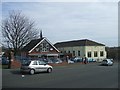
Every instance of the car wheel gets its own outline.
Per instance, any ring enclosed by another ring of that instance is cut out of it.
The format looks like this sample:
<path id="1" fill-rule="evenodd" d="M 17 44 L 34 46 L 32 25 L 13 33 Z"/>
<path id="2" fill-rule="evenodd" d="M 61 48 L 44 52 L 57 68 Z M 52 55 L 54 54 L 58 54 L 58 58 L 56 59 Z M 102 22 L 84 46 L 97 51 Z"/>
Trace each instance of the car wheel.
<path id="1" fill-rule="evenodd" d="M 52 68 L 48 68 L 47 71 L 49 73 L 53 72 L 52 71 Z"/>
<path id="2" fill-rule="evenodd" d="M 35 70 L 33 69 L 32 70 L 31 68 L 30 73 L 32 76 L 35 72 Z"/>

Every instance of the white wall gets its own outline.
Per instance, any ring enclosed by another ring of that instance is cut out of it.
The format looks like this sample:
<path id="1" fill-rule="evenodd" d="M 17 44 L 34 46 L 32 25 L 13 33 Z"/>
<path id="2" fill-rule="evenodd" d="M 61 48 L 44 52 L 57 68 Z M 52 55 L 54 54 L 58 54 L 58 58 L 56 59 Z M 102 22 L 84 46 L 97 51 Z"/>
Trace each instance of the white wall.
<path id="1" fill-rule="evenodd" d="M 102 60 L 107 57 L 106 56 L 105 46 L 76 46 L 74 47 L 68 47 L 58 48 L 59 50 L 63 52 L 66 51 L 67 54 L 70 50 L 70 53 L 74 53 L 72 52 L 75 51 L 75 56 L 80 57 L 78 55 L 78 51 L 80 51 L 80 56 L 81 58 L 85 56 L 88 57 L 87 54 L 89 52 L 91 52 L 92 53 L 91 58 L 101 61 Z M 98 52 L 98 56 L 96 57 L 94 57 L 94 51 L 97 51 Z M 100 55 L 100 51 L 103 51 L 104 52 L 104 56 L 101 57 Z"/>
<path id="2" fill-rule="evenodd" d="M 80 51 L 80 57 L 83 57 L 85 53 L 85 47 L 83 46 L 78 46 L 74 47 L 68 47 L 58 48 L 59 50 L 63 52 L 66 51 L 67 54 L 70 50 L 70 54 L 71 52 L 73 55 L 73 51 L 75 51 L 75 56 L 79 57 L 78 56 L 78 51 Z"/>
<path id="3" fill-rule="evenodd" d="M 106 56 L 105 46 L 86 46 L 85 50 L 86 54 L 86 57 L 88 57 L 87 54 L 88 52 L 92 52 L 92 57 L 91 58 L 98 60 L 96 59 L 101 60 L 102 60 L 107 57 Z M 98 57 L 94 57 L 94 51 L 97 51 L 98 55 Z M 104 56 L 101 57 L 100 55 L 100 51 L 103 51 L 104 52 Z"/>

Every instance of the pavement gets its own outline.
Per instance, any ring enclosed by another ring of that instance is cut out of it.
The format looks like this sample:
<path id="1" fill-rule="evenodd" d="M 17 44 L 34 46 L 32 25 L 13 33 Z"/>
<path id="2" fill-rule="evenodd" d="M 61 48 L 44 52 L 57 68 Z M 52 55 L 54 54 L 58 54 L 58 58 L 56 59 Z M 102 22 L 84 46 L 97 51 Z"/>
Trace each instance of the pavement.
<path id="1" fill-rule="evenodd" d="M 38 73 L 34 75 L 32 75 L 26 74 L 22 76 L 22 75 L 19 71 L 19 69 L 4 69 L 2 72 L 2 79 L 3 77 L 2 83 L 2 87 L 5 88 L 118 88 L 118 63 L 115 62 L 113 66 L 100 66 L 99 63 L 91 63 L 84 65 L 86 64 L 72 64 L 64 66 L 56 66 L 52 67 L 54 68 L 52 73 Z"/>

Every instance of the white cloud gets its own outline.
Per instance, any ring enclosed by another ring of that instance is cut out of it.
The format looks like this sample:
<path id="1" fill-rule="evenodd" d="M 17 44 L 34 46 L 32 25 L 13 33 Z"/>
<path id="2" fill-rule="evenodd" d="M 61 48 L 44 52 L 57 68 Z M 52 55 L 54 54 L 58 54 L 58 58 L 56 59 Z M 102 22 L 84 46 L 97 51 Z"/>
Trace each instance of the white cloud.
<path id="1" fill-rule="evenodd" d="M 67 2 L 55 3 L 49 2 L 31 3 L 26 3 L 22 2 L 20 3 L 3 3 L 3 17 L 8 14 L 7 13 L 8 11 L 14 9 L 18 10 L 22 10 L 24 14 L 33 19 L 36 21 L 37 25 L 38 28 L 42 28 L 43 30 L 44 35 L 54 43 L 58 41 L 60 41 L 76 39 L 86 38 L 95 40 L 101 42 L 99 41 L 106 43 L 106 45 L 112 46 L 113 45 L 117 45 L 117 30 L 118 30 L 117 26 L 118 18 L 117 7 L 117 3 L 107 2 L 84 2 L 74 3 Z M 109 38 L 111 40 L 106 40 Z M 114 40 L 113 42 L 108 42 L 111 41 Z M 98 1 L 100 0 L 95 0 Z"/>

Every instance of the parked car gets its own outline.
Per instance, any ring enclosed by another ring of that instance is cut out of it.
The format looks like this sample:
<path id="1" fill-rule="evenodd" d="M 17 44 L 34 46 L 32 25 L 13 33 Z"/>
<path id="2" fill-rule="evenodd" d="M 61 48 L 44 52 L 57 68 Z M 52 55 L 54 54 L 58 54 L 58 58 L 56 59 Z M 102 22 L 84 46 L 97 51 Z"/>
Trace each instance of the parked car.
<path id="1" fill-rule="evenodd" d="M 113 65 L 113 61 L 112 63 L 111 59 L 105 59 L 101 62 L 101 66 L 102 65 L 112 66 Z"/>
<path id="2" fill-rule="evenodd" d="M 77 62 L 82 62 L 82 58 L 76 57 L 77 58 L 73 58 L 72 61 Z"/>
<path id="3" fill-rule="evenodd" d="M 2 57 L 2 62 L 1 60 L 2 65 L 8 65 L 9 64 L 9 60 L 5 57 Z"/>
<path id="4" fill-rule="evenodd" d="M 73 64 L 74 62 L 75 61 L 71 61 L 69 58 L 68 63 L 69 64 Z"/>
<path id="5" fill-rule="evenodd" d="M 43 61 L 37 60 L 25 60 L 24 62 L 23 60 L 20 70 L 22 72 L 26 72 L 31 74 L 32 75 L 37 72 L 48 72 L 48 73 L 52 72 L 53 68 L 53 67 L 47 64 Z"/>
<path id="6" fill-rule="evenodd" d="M 90 62 L 96 62 L 96 60 L 92 58 L 88 58 L 87 61 Z"/>
<path id="7" fill-rule="evenodd" d="M 57 58 L 58 59 L 52 59 L 53 63 L 60 64 L 58 63 L 62 63 L 62 60 Z"/>
<path id="8" fill-rule="evenodd" d="M 51 59 L 47 59 L 47 63 L 46 61 L 47 64 L 54 63 Z"/>

